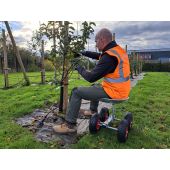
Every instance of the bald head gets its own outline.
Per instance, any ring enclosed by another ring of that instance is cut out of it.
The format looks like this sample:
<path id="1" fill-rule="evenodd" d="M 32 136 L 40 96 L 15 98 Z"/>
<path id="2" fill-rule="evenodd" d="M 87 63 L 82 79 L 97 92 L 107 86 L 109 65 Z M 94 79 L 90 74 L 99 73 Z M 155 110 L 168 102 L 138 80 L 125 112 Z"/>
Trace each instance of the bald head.
<path id="1" fill-rule="evenodd" d="M 96 35 L 96 38 L 102 38 L 109 42 L 112 41 L 112 35 L 111 31 L 105 28 L 101 29 Z"/>
<path id="2" fill-rule="evenodd" d="M 98 51 L 102 51 L 104 47 L 112 41 L 112 35 L 111 31 L 105 28 L 102 29 L 97 33 L 95 39 L 96 43 L 96 47 L 100 50 Z"/>

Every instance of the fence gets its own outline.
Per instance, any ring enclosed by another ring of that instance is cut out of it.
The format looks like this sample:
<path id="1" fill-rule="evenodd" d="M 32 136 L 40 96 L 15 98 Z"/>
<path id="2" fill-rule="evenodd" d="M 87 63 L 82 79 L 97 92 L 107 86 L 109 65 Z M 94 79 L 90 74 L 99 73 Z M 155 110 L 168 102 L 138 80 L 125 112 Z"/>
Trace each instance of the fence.
<path id="1" fill-rule="evenodd" d="M 20 72 L 18 73 L 9 73 L 8 77 L 9 83 L 9 88 L 12 88 L 19 87 L 23 86 L 24 82 L 25 82 L 23 76 L 24 75 Z M 28 72 L 27 74 L 29 78 L 32 85 L 37 84 L 41 84 L 41 72 Z M 46 85 L 47 83 L 51 84 L 55 84 L 59 83 L 58 81 L 57 83 L 54 77 L 54 72 L 47 72 L 45 73 Z M 2 74 L 0 74 L 0 87 L 2 90 L 5 86 L 4 81 L 4 75 Z M 79 78 L 77 73 L 75 72 L 73 72 L 69 77 L 72 79 L 77 79 Z M 57 75 L 57 79 L 61 80 L 61 76 L 59 75 Z"/>
<path id="2" fill-rule="evenodd" d="M 130 70 L 131 72 L 130 77 L 133 78 L 142 72 L 143 60 L 135 53 L 131 53 L 129 56 L 130 66 Z M 9 73 L 9 87 L 11 87 L 22 86 L 24 83 L 23 74 L 21 73 Z M 29 72 L 27 73 L 30 80 L 31 84 L 40 84 L 41 82 L 41 72 Z M 54 72 L 46 72 L 46 77 L 45 75 L 46 81 L 46 83 L 52 82 L 51 83 L 57 84 L 57 83 L 54 77 Z M 0 74 L 0 88 L 4 88 L 4 78 L 3 74 Z M 78 79 L 81 77 L 75 72 L 73 72 L 72 77 L 72 79 Z M 61 80 L 60 75 L 58 75 L 58 80 Z M 148 67 L 145 64 L 145 69 L 146 71 Z"/>
<path id="3" fill-rule="evenodd" d="M 129 55 L 130 69 L 130 73 L 131 71 L 130 76 L 133 80 L 134 76 L 136 76 L 142 72 L 143 68 L 143 62 L 144 64 L 143 60 L 137 53 L 133 52 L 130 54 Z"/>

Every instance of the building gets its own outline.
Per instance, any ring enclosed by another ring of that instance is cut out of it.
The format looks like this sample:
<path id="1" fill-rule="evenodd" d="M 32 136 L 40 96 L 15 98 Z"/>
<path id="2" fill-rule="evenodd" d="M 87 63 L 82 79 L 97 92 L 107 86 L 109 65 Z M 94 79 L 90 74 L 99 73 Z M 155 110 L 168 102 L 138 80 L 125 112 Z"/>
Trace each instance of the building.
<path id="1" fill-rule="evenodd" d="M 145 61 L 152 62 L 159 62 L 163 63 L 170 62 L 170 48 L 166 48 L 162 49 L 151 49 L 135 50 L 129 50 L 128 53 L 131 54 L 133 52 L 137 53 L 139 56 L 140 57 Z"/>

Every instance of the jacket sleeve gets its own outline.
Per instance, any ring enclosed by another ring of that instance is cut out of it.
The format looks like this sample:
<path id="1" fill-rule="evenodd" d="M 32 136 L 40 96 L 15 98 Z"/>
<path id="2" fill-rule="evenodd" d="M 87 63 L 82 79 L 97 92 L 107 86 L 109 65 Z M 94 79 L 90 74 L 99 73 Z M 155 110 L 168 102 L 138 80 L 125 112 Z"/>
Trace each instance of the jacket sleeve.
<path id="1" fill-rule="evenodd" d="M 112 56 L 112 57 L 107 54 L 106 54 L 102 56 L 98 63 L 94 68 L 92 71 L 88 71 L 84 68 L 82 67 L 79 72 L 84 79 L 91 83 L 92 83 L 104 77 L 106 74 L 114 72 L 114 71 L 116 68 L 118 64 L 118 62 L 117 58 Z"/>
<path id="2" fill-rule="evenodd" d="M 99 60 L 100 53 L 88 51 L 86 51 L 82 52 L 83 55 L 90 58 L 94 59 Z"/>

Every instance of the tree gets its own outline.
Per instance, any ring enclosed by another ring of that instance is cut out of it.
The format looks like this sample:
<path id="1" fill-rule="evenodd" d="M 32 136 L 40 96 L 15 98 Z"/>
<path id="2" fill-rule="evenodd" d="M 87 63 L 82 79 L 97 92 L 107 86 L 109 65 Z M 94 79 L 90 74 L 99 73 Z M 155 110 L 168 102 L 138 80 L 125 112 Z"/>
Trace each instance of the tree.
<path id="1" fill-rule="evenodd" d="M 92 26 L 95 26 L 95 23 L 91 22 L 86 22 L 86 21 L 82 23 L 81 35 L 76 35 L 75 33 L 75 29 L 73 26 L 73 24 L 68 21 L 63 21 L 65 22 L 59 21 L 50 21 L 46 24 L 42 24 L 40 28 L 41 32 L 48 37 L 49 40 L 53 40 L 53 43 L 51 53 L 56 70 L 55 74 L 55 78 L 56 78 L 57 72 L 61 73 L 60 80 L 57 81 L 60 86 L 60 103 L 59 110 L 65 112 L 66 112 L 67 105 L 68 101 L 68 78 L 69 74 L 72 70 L 72 66 L 70 62 L 74 55 L 74 53 L 79 53 L 80 51 L 85 49 L 85 44 L 87 44 L 87 39 L 91 37 L 89 37 L 94 31 L 94 30 Z"/>

